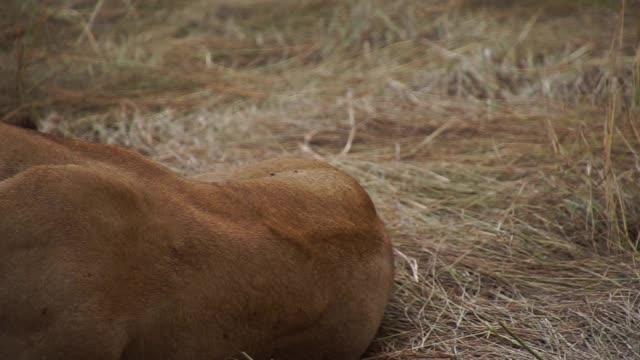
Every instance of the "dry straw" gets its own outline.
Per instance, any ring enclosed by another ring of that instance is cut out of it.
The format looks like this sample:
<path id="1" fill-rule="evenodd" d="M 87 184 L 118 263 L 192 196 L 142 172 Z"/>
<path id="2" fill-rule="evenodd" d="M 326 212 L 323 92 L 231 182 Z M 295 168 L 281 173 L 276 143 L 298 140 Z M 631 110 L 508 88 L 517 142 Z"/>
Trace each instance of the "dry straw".
<path id="1" fill-rule="evenodd" d="M 122 1 L 15 1 L 0 13 L 0 75 L 4 81 L 0 106 L 5 122 L 34 117 L 48 131 L 91 140 L 128 145 L 185 174 L 224 169 L 229 165 L 289 154 L 326 159 L 356 177 L 368 189 L 396 244 L 397 285 L 382 328 L 367 356 L 372 359 L 499 358 L 526 359 L 640 359 L 640 181 L 640 52 L 639 3 L 635 1 L 523 1 L 514 6 L 497 1 L 362 0 Z"/>

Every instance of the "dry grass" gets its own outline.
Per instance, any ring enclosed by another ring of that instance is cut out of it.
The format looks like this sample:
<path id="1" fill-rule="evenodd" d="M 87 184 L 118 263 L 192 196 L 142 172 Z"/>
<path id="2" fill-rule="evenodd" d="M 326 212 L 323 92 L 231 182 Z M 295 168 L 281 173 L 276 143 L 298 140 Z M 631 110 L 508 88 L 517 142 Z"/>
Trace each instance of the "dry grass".
<path id="1" fill-rule="evenodd" d="M 0 75 L 5 80 L 0 97 L 0 110 L 7 122 L 27 116 L 40 120 L 40 127 L 70 136 L 130 146 L 187 175 L 260 159 L 292 154 L 323 158 L 357 177 L 372 195 L 396 245 L 397 264 L 396 289 L 379 337 L 367 356 L 372 359 L 490 358 L 535 359 L 640 359 L 640 85 L 640 4 L 636 1 L 524 1 L 509 7 L 497 1 L 357 0 L 251 0 L 233 1 L 103 0 L 19 1 L 0 18 Z"/>

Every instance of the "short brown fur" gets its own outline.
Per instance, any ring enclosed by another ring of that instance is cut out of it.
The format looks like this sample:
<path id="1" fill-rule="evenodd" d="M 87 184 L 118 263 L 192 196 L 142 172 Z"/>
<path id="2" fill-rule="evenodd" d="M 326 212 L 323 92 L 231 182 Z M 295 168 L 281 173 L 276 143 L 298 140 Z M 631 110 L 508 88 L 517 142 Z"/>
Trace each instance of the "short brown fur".
<path id="1" fill-rule="evenodd" d="M 266 161 L 225 174 L 207 174 L 195 179 L 185 179 L 125 148 L 58 138 L 0 123 L 0 359 L 212 359 L 243 358 L 242 351 L 254 359 L 358 359 L 371 341 L 380 323 L 392 284 L 393 272 L 391 245 L 369 197 L 354 179 L 322 162 L 300 159 Z"/>

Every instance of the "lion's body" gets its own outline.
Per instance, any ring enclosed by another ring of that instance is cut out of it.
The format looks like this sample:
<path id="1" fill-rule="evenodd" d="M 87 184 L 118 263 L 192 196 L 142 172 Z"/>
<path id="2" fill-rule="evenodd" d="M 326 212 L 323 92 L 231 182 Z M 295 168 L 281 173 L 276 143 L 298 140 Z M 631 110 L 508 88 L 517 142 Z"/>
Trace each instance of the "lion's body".
<path id="1" fill-rule="evenodd" d="M 241 351 L 254 359 L 357 359 L 367 347 L 378 327 L 387 301 L 393 276 L 391 245 L 367 193 L 350 177 L 323 162 L 295 159 L 270 161 L 237 170 L 210 183 L 182 178 L 124 148 L 50 137 L 31 131 L 0 124 L 0 359 L 210 359 L 241 358 Z"/>

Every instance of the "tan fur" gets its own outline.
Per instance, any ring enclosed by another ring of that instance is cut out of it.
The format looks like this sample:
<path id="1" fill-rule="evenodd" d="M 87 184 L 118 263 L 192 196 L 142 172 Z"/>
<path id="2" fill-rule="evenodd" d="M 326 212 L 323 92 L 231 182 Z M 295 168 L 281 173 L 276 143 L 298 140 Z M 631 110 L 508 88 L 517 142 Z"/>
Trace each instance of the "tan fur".
<path id="1" fill-rule="evenodd" d="M 354 179 L 322 162 L 298 159 L 268 161 L 226 174 L 201 176 L 201 181 L 181 177 L 131 151 L 118 147 L 57 138 L 0 123 L 0 359 L 244 359 L 243 351 L 253 359 L 358 359 L 373 338 L 380 323 L 393 280 L 392 248 L 370 198 Z"/>

